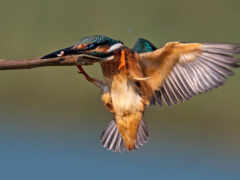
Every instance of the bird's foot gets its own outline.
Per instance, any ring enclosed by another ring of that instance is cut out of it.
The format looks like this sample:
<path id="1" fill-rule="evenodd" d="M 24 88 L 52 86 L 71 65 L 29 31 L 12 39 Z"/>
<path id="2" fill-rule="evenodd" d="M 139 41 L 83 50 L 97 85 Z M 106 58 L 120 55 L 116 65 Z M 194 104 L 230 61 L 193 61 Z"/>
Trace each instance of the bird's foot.
<path id="1" fill-rule="evenodd" d="M 91 83 L 94 79 L 89 76 L 84 70 L 81 65 L 77 65 L 78 71 L 79 69 L 78 73 L 83 74 L 86 80 L 90 81 Z"/>
<path id="2" fill-rule="evenodd" d="M 105 86 L 107 86 L 102 81 L 91 77 L 85 72 L 81 65 L 77 65 L 78 71 L 79 69 L 78 73 L 83 74 L 86 80 L 92 83 L 96 86 L 99 87 L 103 92 L 105 90 Z"/>

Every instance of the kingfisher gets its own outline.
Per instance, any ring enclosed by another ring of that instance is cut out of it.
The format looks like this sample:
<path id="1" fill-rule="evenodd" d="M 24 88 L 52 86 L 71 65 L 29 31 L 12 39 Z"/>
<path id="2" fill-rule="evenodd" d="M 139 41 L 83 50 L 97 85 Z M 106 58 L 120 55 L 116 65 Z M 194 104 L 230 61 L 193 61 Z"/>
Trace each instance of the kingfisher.
<path id="1" fill-rule="evenodd" d="M 88 81 L 93 84 L 101 90 L 101 98 L 106 108 L 113 114 L 113 118 L 102 133 L 100 139 L 103 147 L 116 152 L 128 151 L 132 151 L 139 148 L 149 140 L 149 133 L 147 125 L 143 118 L 144 110 L 151 105 L 170 105 L 181 103 L 196 95 L 207 92 L 224 84 L 228 77 L 234 74 L 233 69 L 239 67 L 240 60 L 234 56 L 240 53 L 240 44 L 228 43 L 197 43 L 169 42 L 159 49 L 149 41 L 140 37 L 136 42 L 133 48 L 129 48 L 121 41 L 113 39 L 103 35 L 96 35 L 83 38 L 75 44 L 69 47 L 55 51 L 42 57 L 42 59 L 55 58 L 55 57 L 71 55 L 81 55 L 85 58 L 94 58 L 96 63 L 100 64 L 103 76 L 103 81 L 88 75 L 84 69 L 80 57 L 76 65 L 79 71 L 85 78 Z"/>

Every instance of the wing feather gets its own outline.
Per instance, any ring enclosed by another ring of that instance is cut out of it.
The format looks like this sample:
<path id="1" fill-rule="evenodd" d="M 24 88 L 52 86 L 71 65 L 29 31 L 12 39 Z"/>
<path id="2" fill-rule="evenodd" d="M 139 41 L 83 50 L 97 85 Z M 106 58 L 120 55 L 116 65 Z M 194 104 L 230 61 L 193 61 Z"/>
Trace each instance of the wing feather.
<path id="1" fill-rule="evenodd" d="M 145 75 L 151 78 L 147 81 L 149 84 L 155 91 L 152 102 L 162 105 L 163 101 L 168 105 L 177 104 L 189 99 L 194 96 L 211 90 L 224 84 L 228 77 L 234 75 L 233 68 L 240 67 L 240 59 L 233 56 L 240 53 L 240 44 L 217 44 L 205 43 L 201 44 L 195 43 L 182 43 L 175 42 L 166 44 L 163 48 L 150 52 L 140 54 L 140 58 Z"/>

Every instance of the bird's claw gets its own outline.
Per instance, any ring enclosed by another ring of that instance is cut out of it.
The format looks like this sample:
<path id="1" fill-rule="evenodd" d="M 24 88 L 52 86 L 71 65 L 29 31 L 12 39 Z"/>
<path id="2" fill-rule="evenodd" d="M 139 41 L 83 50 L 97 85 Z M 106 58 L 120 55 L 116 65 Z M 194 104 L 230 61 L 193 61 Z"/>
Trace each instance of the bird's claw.
<path id="1" fill-rule="evenodd" d="M 78 73 L 83 74 L 85 78 L 89 81 L 92 81 L 94 79 L 90 77 L 84 70 L 81 65 L 77 65 L 78 71 L 79 69 Z"/>

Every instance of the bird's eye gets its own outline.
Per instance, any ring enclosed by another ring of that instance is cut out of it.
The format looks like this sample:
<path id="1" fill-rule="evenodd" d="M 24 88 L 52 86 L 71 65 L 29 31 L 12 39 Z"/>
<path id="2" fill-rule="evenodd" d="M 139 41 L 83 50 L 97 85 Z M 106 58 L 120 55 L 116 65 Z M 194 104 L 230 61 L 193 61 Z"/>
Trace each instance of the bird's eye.
<path id="1" fill-rule="evenodd" d="M 95 44 L 89 44 L 88 47 L 89 49 L 93 49 L 95 46 Z"/>

